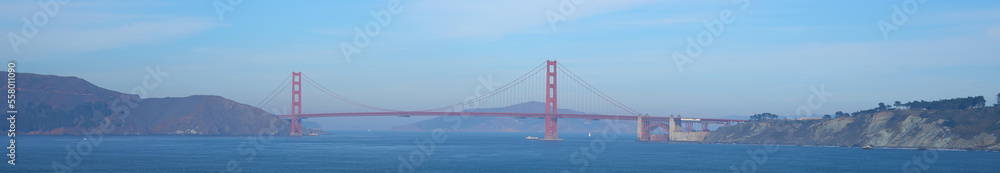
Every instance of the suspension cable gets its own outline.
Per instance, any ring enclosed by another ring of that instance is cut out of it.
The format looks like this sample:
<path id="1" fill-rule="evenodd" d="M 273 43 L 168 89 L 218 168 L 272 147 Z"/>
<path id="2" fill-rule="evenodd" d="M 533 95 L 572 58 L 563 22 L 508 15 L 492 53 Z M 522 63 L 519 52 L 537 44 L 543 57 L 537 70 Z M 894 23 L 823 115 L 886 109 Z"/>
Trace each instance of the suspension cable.
<path id="1" fill-rule="evenodd" d="M 598 90 L 594 87 L 578 76 L 570 70 L 560 63 L 556 63 L 563 68 L 559 68 L 559 69 L 569 73 L 570 78 L 577 82 L 579 84 L 584 85 L 589 91 L 590 89 L 592 93 L 596 94 L 617 107 L 618 107 L 630 113 L 634 114 L 638 114 L 638 112 L 631 108 L 606 95 L 602 91 Z"/>
<path id="2" fill-rule="evenodd" d="M 278 89 L 288 85 L 287 81 L 291 76 L 291 74 L 289 74 L 277 87 L 262 100 L 255 105 L 259 108 L 263 108 L 262 105 L 266 101 L 273 97 L 275 96 L 272 96 Z"/>

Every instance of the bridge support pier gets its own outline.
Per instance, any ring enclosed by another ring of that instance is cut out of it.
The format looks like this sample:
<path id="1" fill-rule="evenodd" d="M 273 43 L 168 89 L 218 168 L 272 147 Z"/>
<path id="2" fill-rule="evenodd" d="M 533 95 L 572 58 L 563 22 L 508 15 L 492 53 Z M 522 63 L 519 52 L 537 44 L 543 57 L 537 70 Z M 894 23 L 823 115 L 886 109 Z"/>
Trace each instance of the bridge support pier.
<path id="1" fill-rule="evenodd" d="M 669 122 L 668 129 L 668 133 L 677 132 L 681 131 L 680 130 L 677 125 L 676 123 L 673 115 L 671 115 L 668 121 Z M 682 116 L 678 115 L 677 116 L 678 119 Z"/>
<path id="2" fill-rule="evenodd" d="M 643 139 L 643 134 L 645 133 L 644 124 L 642 117 L 644 117 L 641 115 L 637 115 L 637 141 L 644 141 L 649 139 Z"/>
<path id="3" fill-rule="evenodd" d="M 291 121 L 291 136 L 302 136 L 301 118 L 296 117 L 292 117 L 290 123 Z"/>
<path id="4" fill-rule="evenodd" d="M 552 115 L 547 115 L 546 118 L 546 130 L 544 138 L 541 140 L 563 140 L 558 138 L 557 127 L 557 122 L 558 118 L 554 118 L 550 116 Z"/>

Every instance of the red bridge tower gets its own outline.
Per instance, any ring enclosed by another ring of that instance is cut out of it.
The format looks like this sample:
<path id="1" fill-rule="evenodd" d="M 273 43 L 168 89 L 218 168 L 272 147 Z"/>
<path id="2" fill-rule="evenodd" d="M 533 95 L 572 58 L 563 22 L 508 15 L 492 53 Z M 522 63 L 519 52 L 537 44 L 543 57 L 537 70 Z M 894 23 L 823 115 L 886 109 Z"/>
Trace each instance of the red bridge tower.
<path id="1" fill-rule="evenodd" d="M 553 117 L 557 112 L 557 88 L 556 71 L 557 61 L 546 61 L 547 65 L 546 90 L 546 97 L 545 101 L 546 106 L 545 119 L 546 123 L 545 130 L 545 135 L 543 140 L 559 140 L 557 130 L 557 123 L 558 117 Z"/>
<path id="2" fill-rule="evenodd" d="M 292 72 L 292 106 L 291 129 L 290 136 L 301 136 L 302 134 L 301 119 L 296 115 L 302 114 L 301 99 L 301 72 Z"/>

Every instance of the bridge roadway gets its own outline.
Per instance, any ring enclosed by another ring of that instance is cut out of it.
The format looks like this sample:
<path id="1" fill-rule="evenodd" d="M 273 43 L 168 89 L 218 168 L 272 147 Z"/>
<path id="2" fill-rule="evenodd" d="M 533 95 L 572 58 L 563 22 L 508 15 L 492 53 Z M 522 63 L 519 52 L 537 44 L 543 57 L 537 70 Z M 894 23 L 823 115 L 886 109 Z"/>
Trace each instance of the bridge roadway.
<path id="1" fill-rule="evenodd" d="M 305 114 L 297 114 L 294 117 L 299 118 L 339 117 L 360 117 L 383 116 L 471 116 L 498 117 L 529 118 L 536 118 L 543 119 L 547 115 L 544 113 L 518 113 L 496 112 L 433 112 L 411 111 L 409 112 L 364 112 L 342 113 L 327 113 Z M 584 119 L 599 120 L 603 119 L 608 120 L 628 120 L 635 121 L 639 118 L 637 116 L 615 115 L 583 114 L 558 114 L 552 114 L 552 118 L 567 118 Z M 712 123 L 737 122 L 744 122 L 748 120 L 717 119 L 697 118 L 688 118 L 674 117 L 675 121 L 684 122 L 708 122 Z M 643 121 L 664 122 L 668 121 L 671 117 L 656 117 L 650 116 L 648 117 L 642 117 Z M 277 115 L 281 118 L 294 118 L 293 115 Z"/>

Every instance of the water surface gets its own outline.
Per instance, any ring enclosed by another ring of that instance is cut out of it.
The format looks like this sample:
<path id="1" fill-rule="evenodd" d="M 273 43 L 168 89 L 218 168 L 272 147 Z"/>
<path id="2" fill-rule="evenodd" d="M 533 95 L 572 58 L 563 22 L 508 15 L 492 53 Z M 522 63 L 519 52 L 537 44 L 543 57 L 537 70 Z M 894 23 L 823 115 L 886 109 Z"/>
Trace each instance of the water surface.
<path id="1" fill-rule="evenodd" d="M 260 138 L 241 136 L 110 136 L 84 141 L 82 136 L 22 136 L 17 138 L 17 166 L 4 164 L 2 172 L 53 172 L 54 166 L 76 172 L 224 172 L 231 170 L 250 172 L 416 172 L 662 172 L 903 172 L 911 171 L 934 172 L 1000 172 L 1000 153 L 979 151 L 920 151 L 909 149 L 886 149 L 864 150 L 857 148 L 825 147 L 666 143 L 636 143 L 634 134 L 609 135 L 603 138 L 601 134 L 560 133 L 563 141 L 524 140 L 524 136 L 538 136 L 542 133 L 486 133 L 446 132 L 436 135 L 429 132 L 333 132 L 335 134 L 322 136 Z M 88 142 L 101 142 L 88 151 Z"/>

